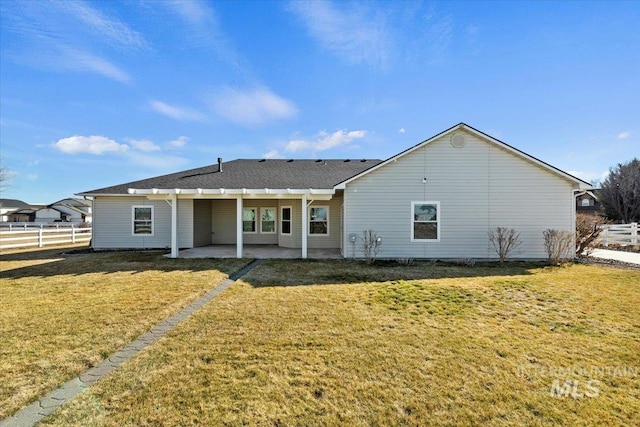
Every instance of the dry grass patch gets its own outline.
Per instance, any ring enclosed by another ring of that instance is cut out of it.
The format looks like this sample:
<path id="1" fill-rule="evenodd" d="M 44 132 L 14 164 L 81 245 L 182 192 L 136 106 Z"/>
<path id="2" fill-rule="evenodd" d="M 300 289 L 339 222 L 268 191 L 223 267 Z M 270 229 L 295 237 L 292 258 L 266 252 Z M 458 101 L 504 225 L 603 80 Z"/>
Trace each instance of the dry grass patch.
<path id="1" fill-rule="evenodd" d="M 160 252 L 137 252 L 64 254 L 62 249 L 5 253 L 0 258 L 0 419 L 10 415 L 24 405 L 99 362 L 146 331 L 153 325 L 172 314 L 216 285 L 248 261 L 172 260 L 164 258 Z"/>
<path id="2" fill-rule="evenodd" d="M 640 273 L 603 267 L 572 265 L 552 269 L 531 265 L 512 265 L 504 269 L 489 267 L 468 268 L 427 264 L 401 268 L 390 265 L 366 267 L 356 262 L 266 261 L 159 342 L 59 410 L 45 425 L 420 425 L 635 425 L 640 411 L 640 311 Z M 597 397 L 551 397 L 550 392 L 554 379 L 578 381 L 581 388 L 590 379 L 599 380 Z M 591 373 L 549 374 L 544 368 L 589 368 L 593 367 L 634 367 L 637 374 L 595 376 Z"/>

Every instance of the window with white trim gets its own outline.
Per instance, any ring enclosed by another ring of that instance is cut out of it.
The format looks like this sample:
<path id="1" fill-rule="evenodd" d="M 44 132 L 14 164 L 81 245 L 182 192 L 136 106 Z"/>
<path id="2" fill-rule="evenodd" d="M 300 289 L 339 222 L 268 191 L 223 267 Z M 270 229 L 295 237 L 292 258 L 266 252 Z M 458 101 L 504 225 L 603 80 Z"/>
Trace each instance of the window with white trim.
<path id="1" fill-rule="evenodd" d="M 280 230 L 281 234 L 286 235 L 291 235 L 292 208 L 288 206 L 286 207 L 281 207 L 281 226 Z"/>
<path id="2" fill-rule="evenodd" d="M 313 206 L 309 208 L 309 235 L 329 235 L 329 206 Z"/>
<path id="3" fill-rule="evenodd" d="M 256 233 L 257 230 L 256 225 L 256 208 L 243 208 L 242 216 L 243 228 L 243 233 Z"/>
<path id="4" fill-rule="evenodd" d="M 411 202 L 412 216 L 411 241 L 417 242 L 424 241 L 439 241 L 440 237 L 440 203 L 432 201 Z"/>
<path id="5" fill-rule="evenodd" d="M 261 218 L 260 227 L 260 232 L 264 234 L 271 234 L 276 233 L 276 208 L 261 208 L 260 211 Z"/>
<path id="6" fill-rule="evenodd" d="M 132 206 L 132 235 L 154 235 L 153 217 L 154 218 L 154 206 Z"/>
<path id="7" fill-rule="evenodd" d="M 583 200 L 582 198 L 582 205 L 583 207 L 588 206 L 590 206 L 590 200 L 588 198 L 584 198 Z"/>

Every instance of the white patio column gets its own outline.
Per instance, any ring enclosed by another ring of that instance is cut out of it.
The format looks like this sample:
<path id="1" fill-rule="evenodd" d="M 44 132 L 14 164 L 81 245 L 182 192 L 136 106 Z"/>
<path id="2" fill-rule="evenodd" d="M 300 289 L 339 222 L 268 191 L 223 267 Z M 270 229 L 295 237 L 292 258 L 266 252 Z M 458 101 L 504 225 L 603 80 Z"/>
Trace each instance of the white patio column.
<path id="1" fill-rule="evenodd" d="M 237 246 L 237 251 L 236 258 L 242 258 L 243 256 L 243 200 L 241 196 L 236 199 L 237 203 L 236 209 L 237 211 L 237 219 L 236 230 L 237 234 L 236 238 Z"/>
<path id="2" fill-rule="evenodd" d="M 301 202 L 302 212 L 302 228 L 301 226 L 302 234 L 302 258 L 307 258 L 307 235 L 308 231 L 307 222 L 308 222 L 307 217 L 307 195 L 303 193 Z"/>
<path id="3" fill-rule="evenodd" d="M 171 196 L 171 258 L 177 258 L 179 254 L 177 230 L 178 218 L 178 211 L 177 206 L 178 202 L 176 193 Z"/>

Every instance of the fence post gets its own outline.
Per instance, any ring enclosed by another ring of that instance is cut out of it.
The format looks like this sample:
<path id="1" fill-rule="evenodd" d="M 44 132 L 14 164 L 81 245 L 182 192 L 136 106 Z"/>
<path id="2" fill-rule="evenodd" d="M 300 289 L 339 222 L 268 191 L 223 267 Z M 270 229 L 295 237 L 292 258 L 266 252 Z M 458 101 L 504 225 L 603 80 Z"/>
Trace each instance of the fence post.
<path id="1" fill-rule="evenodd" d="M 38 231 L 38 247 L 42 248 L 43 246 L 43 231 L 42 226 Z"/>
<path id="2" fill-rule="evenodd" d="M 71 227 L 71 239 L 73 244 L 77 243 L 75 241 L 75 229 L 73 225 Z"/>
<path id="3" fill-rule="evenodd" d="M 607 226 L 603 231 L 603 242 L 605 247 L 608 247 L 608 235 L 609 229 Z"/>
<path id="4" fill-rule="evenodd" d="M 636 223 L 631 223 L 631 244 L 633 245 L 637 245 L 638 243 L 638 224 Z"/>

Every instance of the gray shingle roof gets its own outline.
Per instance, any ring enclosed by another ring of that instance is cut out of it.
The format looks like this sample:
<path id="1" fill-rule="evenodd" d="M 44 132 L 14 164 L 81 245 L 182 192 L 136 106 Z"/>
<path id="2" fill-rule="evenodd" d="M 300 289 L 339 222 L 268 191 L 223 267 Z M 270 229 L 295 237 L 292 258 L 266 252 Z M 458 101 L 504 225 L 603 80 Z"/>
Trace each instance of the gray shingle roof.
<path id="1" fill-rule="evenodd" d="M 266 188 L 275 189 L 332 189 L 335 185 L 380 163 L 378 159 L 356 160 L 310 160 L 240 159 L 222 163 L 222 172 L 218 172 L 218 164 L 203 167 L 99 189 L 78 193 L 82 195 L 107 194 L 127 194 L 129 188 L 142 189 L 172 189 L 176 188 L 185 189 L 216 189 L 220 188 L 233 189 L 262 189 Z"/>
<path id="2" fill-rule="evenodd" d="M 29 204 L 17 199 L 0 199 L 0 207 L 11 208 L 26 208 L 30 206 Z"/>

